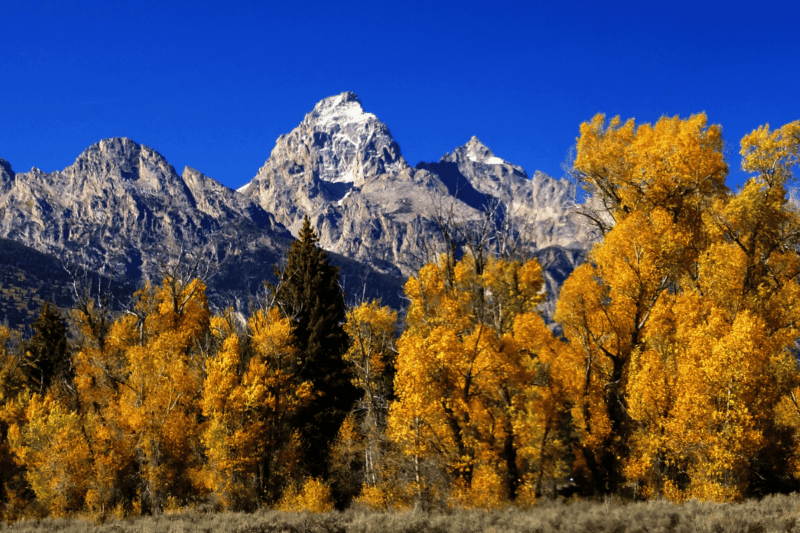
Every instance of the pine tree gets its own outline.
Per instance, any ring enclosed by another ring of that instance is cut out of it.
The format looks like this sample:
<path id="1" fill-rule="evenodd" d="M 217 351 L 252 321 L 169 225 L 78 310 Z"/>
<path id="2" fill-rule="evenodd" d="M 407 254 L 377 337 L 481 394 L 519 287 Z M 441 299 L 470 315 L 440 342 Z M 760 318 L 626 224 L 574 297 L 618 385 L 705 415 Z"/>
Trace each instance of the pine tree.
<path id="1" fill-rule="evenodd" d="M 284 270 L 276 272 L 280 281 L 276 291 L 277 302 L 283 312 L 292 319 L 296 346 L 299 354 L 298 362 L 299 368 L 295 375 L 300 382 L 311 382 L 315 395 L 314 399 L 296 414 L 296 424 L 302 437 L 305 459 L 310 476 L 328 478 L 329 469 L 327 463 L 328 452 L 342 422 L 359 395 L 358 391 L 351 382 L 351 376 L 343 357 L 350 345 L 344 326 L 346 315 L 344 295 L 340 286 L 338 267 L 332 266 L 327 253 L 318 246 L 318 238 L 313 230 L 309 218 L 305 217 L 299 240 L 292 244 Z"/>
<path id="2" fill-rule="evenodd" d="M 39 315 L 33 324 L 34 334 L 24 347 L 24 355 L 20 369 L 24 375 L 29 389 L 33 392 L 43 394 L 52 384 L 59 383 L 71 388 L 73 372 L 67 341 L 67 329 L 64 319 L 57 309 L 51 307 L 50 302 L 45 302 Z"/>

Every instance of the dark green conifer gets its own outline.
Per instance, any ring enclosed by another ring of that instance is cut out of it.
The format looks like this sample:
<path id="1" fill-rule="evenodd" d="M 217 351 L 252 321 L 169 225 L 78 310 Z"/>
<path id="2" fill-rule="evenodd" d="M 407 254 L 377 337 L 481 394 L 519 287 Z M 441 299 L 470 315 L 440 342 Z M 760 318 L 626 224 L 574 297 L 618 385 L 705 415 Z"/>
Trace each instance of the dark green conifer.
<path id="1" fill-rule="evenodd" d="M 25 378 L 26 386 L 33 392 L 42 394 L 54 384 L 64 385 L 70 389 L 72 382 L 73 372 L 67 337 L 67 327 L 62 316 L 58 310 L 51 306 L 49 302 L 45 302 L 39 315 L 32 325 L 34 333 L 30 340 L 24 343 L 20 369 Z"/>
<path id="2" fill-rule="evenodd" d="M 339 283 L 338 267 L 332 266 L 327 253 L 318 246 L 318 239 L 307 216 L 298 240 L 292 244 L 284 270 L 277 272 L 279 282 L 276 293 L 276 300 L 283 312 L 293 320 L 296 343 L 300 356 L 300 381 L 311 381 L 318 396 L 296 416 L 296 425 L 302 434 L 307 468 L 310 475 L 328 477 L 329 470 L 327 460 L 329 450 L 342 422 L 359 395 L 343 357 L 349 346 L 349 340 L 343 326 L 346 318 L 344 295 Z"/>

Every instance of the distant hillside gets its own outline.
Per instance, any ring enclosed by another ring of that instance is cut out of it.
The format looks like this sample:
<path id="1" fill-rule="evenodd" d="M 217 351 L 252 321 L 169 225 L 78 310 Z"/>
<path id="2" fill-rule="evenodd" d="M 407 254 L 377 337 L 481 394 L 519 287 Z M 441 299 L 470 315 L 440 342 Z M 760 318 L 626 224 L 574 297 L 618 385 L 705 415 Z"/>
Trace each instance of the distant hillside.
<path id="1" fill-rule="evenodd" d="M 50 301 L 63 310 L 71 309 L 74 302 L 74 289 L 73 278 L 56 257 L 39 251 L 9 239 L 0 239 L 0 316 L 9 327 L 16 328 L 29 324 L 38 314 L 44 301 Z M 136 289 L 131 285 L 127 285 L 93 273 L 82 273 L 79 284 L 88 283 L 95 287 L 100 286 L 109 291 L 116 303 L 125 300 Z"/>

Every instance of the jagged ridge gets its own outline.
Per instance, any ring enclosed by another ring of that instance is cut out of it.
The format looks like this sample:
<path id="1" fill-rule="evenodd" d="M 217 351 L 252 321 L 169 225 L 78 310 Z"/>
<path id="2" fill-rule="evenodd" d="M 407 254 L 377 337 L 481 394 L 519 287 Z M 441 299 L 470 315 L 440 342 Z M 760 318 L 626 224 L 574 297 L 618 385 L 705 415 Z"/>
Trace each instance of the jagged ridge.
<path id="1" fill-rule="evenodd" d="M 158 277 L 161 266 L 188 251 L 220 266 L 209 287 L 220 299 L 245 299 L 281 260 L 292 237 L 308 214 L 324 246 L 346 271 L 351 291 L 361 293 L 359 283 L 373 285 L 370 295 L 380 295 L 397 304 L 402 280 L 442 251 L 440 223 L 453 224 L 463 235 L 484 221 L 487 206 L 494 211 L 498 230 L 506 231 L 526 253 L 538 253 L 547 268 L 548 287 L 553 297 L 565 276 L 581 260 L 594 236 L 573 213 L 575 192 L 571 183 L 536 172 L 530 179 L 523 169 L 498 157 L 475 137 L 436 162 L 409 166 L 388 129 L 375 115 L 364 111 L 356 95 L 348 92 L 321 100 L 293 131 L 279 137 L 269 158 L 252 181 L 237 193 L 188 166 L 181 175 L 157 152 L 126 138 L 106 139 L 90 147 L 62 172 L 45 173 L 37 169 L 16 175 L 8 162 L 0 159 L 0 235 L 119 280 L 135 282 Z"/>

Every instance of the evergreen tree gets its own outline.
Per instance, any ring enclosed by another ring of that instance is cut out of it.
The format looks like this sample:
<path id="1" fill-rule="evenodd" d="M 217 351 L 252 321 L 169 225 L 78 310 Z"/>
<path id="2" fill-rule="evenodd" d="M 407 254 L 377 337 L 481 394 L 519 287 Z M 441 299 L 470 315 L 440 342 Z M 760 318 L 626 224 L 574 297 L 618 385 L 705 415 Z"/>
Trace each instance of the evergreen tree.
<path id="1" fill-rule="evenodd" d="M 34 334 L 24 346 L 22 362 L 20 369 L 25 377 L 27 386 L 32 392 L 43 394 L 51 385 L 59 383 L 71 389 L 73 373 L 67 338 L 67 329 L 64 319 L 57 309 L 51 306 L 49 302 L 45 302 L 39 315 L 33 323 Z"/>
<path id="2" fill-rule="evenodd" d="M 297 413 L 296 425 L 303 439 L 304 454 L 309 475 L 327 478 L 329 471 L 327 462 L 328 452 L 342 422 L 359 395 L 343 357 L 349 346 L 348 336 L 344 328 L 346 311 L 343 292 L 339 284 L 338 267 L 332 266 L 327 253 L 318 246 L 318 238 L 313 230 L 309 218 L 305 217 L 299 240 L 292 244 L 284 270 L 276 272 L 279 282 L 276 293 L 278 306 L 293 321 L 295 344 L 299 354 L 297 378 L 301 383 L 308 381 L 314 386 L 315 398 Z"/>

